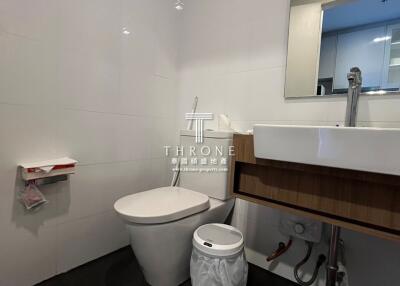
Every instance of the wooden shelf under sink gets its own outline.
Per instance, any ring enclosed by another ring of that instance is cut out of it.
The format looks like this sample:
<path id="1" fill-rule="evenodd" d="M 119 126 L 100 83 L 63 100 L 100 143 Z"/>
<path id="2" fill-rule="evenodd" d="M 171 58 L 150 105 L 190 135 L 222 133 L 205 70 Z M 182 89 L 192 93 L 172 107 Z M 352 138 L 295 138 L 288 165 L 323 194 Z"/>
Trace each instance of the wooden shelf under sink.
<path id="1" fill-rule="evenodd" d="M 254 158 L 253 135 L 235 134 L 233 140 L 235 148 L 235 155 L 231 161 L 229 188 L 235 197 L 298 215 L 315 219 L 320 221 L 382 238 L 400 241 L 400 176 L 388 175 L 335 168 Z"/>

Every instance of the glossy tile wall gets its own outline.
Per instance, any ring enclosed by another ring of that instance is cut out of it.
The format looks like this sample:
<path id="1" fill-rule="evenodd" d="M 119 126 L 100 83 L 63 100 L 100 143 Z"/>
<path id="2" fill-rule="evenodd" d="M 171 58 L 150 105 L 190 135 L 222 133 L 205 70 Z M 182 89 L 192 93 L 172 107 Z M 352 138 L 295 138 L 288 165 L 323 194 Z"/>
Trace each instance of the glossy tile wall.
<path id="1" fill-rule="evenodd" d="M 254 123 L 294 124 L 333 125 L 344 122 L 346 98 L 319 98 L 284 100 L 284 88 L 289 12 L 289 0 L 276 1 L 270 0 L 252 0 L 246 1 L 234 0 L 204 1 L 186 0 L 181 25 L 181 36 L 179 58 L 179 113 L 183 114 L 190 107 L 193 96 L 199 96 L 199 111 L 227 114 L 233 121 L 234 127 L 243 131 L 251 128 Z M 280 262 L 269 264 L 265 262 L 265 256 L 275 249 L 279 241 L 287 239 L 278 232 L 279 213 L 271 209 L 247 203 L 239 200 L 235 208 L 234 223 L 245 233 L 250 261 L 293 280 L 293 266 L 304 256 L 305 246 L 301 241 L 295 241 L 291 251 L 281 258 Z M 399 244 L 344 230 L 343 236 L 346 244 L 350 285 L 394 285 L 397 281 L 397 271 L 400 267 L 398 255 L 400 248 Z M 359 113 L 359 125 L 366 126 L 400 127 L 400 97 L 364 97 L 360 100 Z M 314 252 L 314 256 L 326 249 L 327 236 Z M 217 120 L 213 122 L 206 122 L 206 128 L 217 128 Z M 310 263 L 309 273 L 313 263 Z M 321 280 L 319 285 L 324 285 Z"/>
<path id="2" fill-rule="evenodd" d="M 177 12 L 173 7 L 174 1 L 164 0 L 35 0 L 1 0 L 0 5 L 0 200 L 0 285 L 15 286 L 31 285 L 117 249 L 128 244 L 128 237 L 122 222 L 116 216 L 112 207 L 116 198 L 139 191 L 168 184 L 169 180 L 162 146 L 176 141 L 176 76 Z M 26 214 L 14 195 L 22 186 L 17 173 L 17 163 L 55 158 L 67 155 L 80 161 L 76 172 L 69 181 L 43 187 L 43 191 L 49 201 L 45 208 L 34 214 Z"/>

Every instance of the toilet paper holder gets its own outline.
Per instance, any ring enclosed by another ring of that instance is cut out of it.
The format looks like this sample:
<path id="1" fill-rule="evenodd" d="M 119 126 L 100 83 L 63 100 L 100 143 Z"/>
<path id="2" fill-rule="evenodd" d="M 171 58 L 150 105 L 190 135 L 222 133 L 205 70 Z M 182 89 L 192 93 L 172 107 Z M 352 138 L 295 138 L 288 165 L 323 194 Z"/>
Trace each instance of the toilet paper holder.
<path id="1" fill-rule="evenodd" d="M 33 181 L 38 185 L 49 184 L 54 183 L 60 181 L 64 181 L 68 179 L 68 175 L 75 173 L 77 161 L 73 159 L 66 157 L 62 158 L 38 162 L 28 163 L 23 163 L 19 164 L 21 171 L 22 179 L 28 184 Z"/>
<path id="2" fill-rule="evenodd" d="M 25 182 L 25 186 L 27 186 L 31 183 L 29 182 L 33 182 L 38 186 L 52 184 L 63 181 L 67 181 L 68 179 L 68 175 L 59 175 L 55 176 L 49 177 L 37 179 L 26 181 Z"/>

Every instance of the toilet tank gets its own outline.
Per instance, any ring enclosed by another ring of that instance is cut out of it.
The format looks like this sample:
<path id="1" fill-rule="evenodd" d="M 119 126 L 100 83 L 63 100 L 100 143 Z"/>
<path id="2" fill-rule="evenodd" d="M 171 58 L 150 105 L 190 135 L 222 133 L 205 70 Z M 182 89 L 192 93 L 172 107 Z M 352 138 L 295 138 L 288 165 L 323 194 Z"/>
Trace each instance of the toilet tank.
<path id="1" fill-rule="evenodd" d="M 212 198 L 222 200 L 226 200 L 230 198 L 228 190 L 228 169 L 230 165 L 230 157 L 229 150 L 233 151 L 232 142 L 233 133 L 225 131 L 203 131 L 203 143 L 195 143 L 195 131 L 182 130 L 180 133 L 180 146 L 184 152 L 180 154 L 181 162 L 181 169 L 179 182 L 179 186 L 205 194 Z M 191 160 L 196 157 L 197 164 Z M 187 164 L 183 164 L 185 160 L 183 158 L 187 158 Z M 205 164 L 205 159 L 207 159 L 207 164 Z"/>

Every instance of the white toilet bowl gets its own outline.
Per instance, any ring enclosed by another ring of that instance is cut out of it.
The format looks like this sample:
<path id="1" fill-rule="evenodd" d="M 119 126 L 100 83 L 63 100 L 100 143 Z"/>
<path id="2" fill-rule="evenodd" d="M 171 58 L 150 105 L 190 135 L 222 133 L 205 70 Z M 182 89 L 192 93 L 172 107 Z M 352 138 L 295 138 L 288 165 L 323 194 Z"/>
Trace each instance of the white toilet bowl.
<path id="1" fill-rule="evenodd" d="M 211 223 L 223 223 L 234 206 L 234 199 L 223 201 L 211 198 L 206 195 L 179 187 L 166 187 L 135 194 L 122 198 L 115 203 L 114 208 L 126 222 L 130 237 L 132 248 L 142 268 L 145 277 L 148 283 L 153 286 L 176 286 L 190 278 L 190 259 L 192 247 L 192 239 L 193 233 L 200 225 Z"/>
<path id="2" fill-rule="evenodd" d="M 208 164 L 200 164 L 200 168 L 207 171 L 187 172 L 181 171 L 179 179 L 180 187 L 164 187 L 130 195 L 120 199 L 115 203 L 114 208 L 125 221 L 130 235 L 131 245 L 145 276 L 147 282 L 153 286 L 176 286 L 188 279 L 190 275 L 190 261 L 192 246 L 192 237 L 195 230 L 201 225 L 211 223 L 224 223 L 234 204 L 234 200 L 230 198 L 230 194 L 228 190 L 228 172 L 222 170 L 228 165 L 229 153 L 232 143 L 232 132 L 215 131 L 204 131 L 204 141 L 202 145 L 195 142 L 195 131 L 181 131 L 180 138 L 181 149 L 192 150 L 184 156 L 193 156 L 198 159 L 203 158 L 204 154 L 198 153 L 193 155 L 192 151 L 203 147 L 214 151 L 207 160 Z M 211 162 L 211 157 L 220 161 L 220 171 L 208 171 L 216 168 L 216 164 Z"/>

